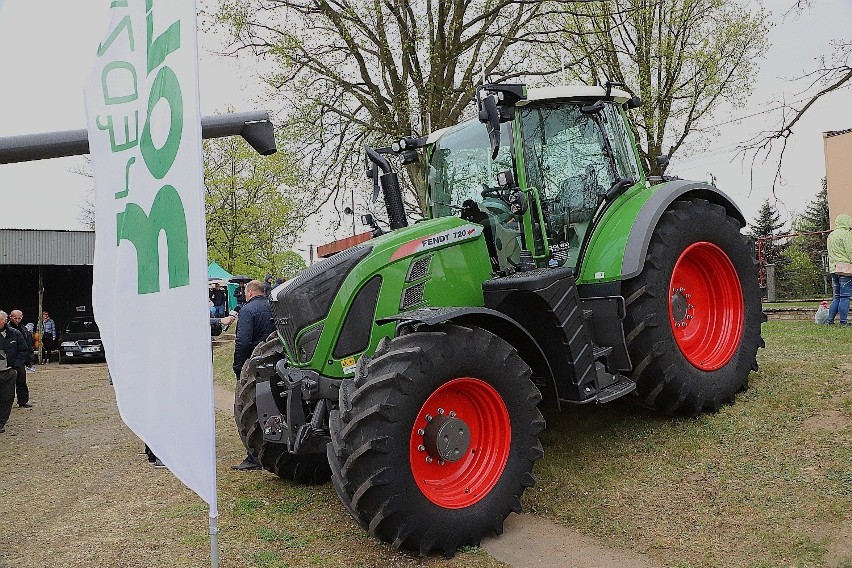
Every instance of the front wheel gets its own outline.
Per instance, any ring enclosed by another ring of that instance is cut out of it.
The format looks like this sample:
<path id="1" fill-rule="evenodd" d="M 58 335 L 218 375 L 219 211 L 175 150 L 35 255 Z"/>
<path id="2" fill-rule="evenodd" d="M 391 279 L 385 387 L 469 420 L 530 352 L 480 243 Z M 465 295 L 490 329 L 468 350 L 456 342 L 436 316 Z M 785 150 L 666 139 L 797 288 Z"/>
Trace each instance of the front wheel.
<path id="1" fill-rule="evenodd" d="M 447 325 L 428 331 L 411 333 L 381 344 L 371 360 L 361 359 L 354 382 L 341 388 L 340 409 L 331 414 L 331 443 L 327 449 L 334 486 L 347 509 L 360 525 L 381 540 L 425 554 L 435 549 L 450 555 L 461 545 L 478 544 L 484 535 L 501 533 L 504 519 L 511 511 L 520 512 L 520 497 L 526 487 L 533 486 L 532 465 L 543 453 L 537 436 L 545 424 L 537 406 L 542 397 L 530 378 L 532 372 L 511 346 L 493 334 L 480 329 Z"/>
<path id="2" fill-rule="evenodd" d="M 756 266 L 749 244 L 741 235 L 738 221 L 727 214 L 724 208 L 700 199 L 675 203 L 671 209 L 663 214 L 651 237 L 644 269 L 640 275 L 624 283 L 627 311 L 626 324 L 628 348 L 634 365 L 633 378 L 637 384 L 637 391 L 645 404 L 670 414 L 676 412 L 694 414 L 707 410 L 716 411 L 722 403 L 733 403 L 736 393 L 747 388 L 749 372 L 757 369 L 756 352 L 762 346 L 761 325 L 766 318 L 762 311 Z"/>

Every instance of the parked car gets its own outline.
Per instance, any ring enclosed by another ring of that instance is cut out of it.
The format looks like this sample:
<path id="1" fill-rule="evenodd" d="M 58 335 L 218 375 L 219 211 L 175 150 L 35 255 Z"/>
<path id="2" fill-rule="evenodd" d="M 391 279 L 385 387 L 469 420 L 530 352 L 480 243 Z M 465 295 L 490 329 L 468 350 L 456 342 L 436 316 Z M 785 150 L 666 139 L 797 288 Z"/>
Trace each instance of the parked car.
<path id="1" fill-rule="evenodd" d="M 89 316 L 71 318 L 60 332 L 59 341 L 59 362 L 64 363 L 74 361 L 91 360 L 95 359 L 100 360 L 106 359 L 98 326 L 93 317 Z"/>

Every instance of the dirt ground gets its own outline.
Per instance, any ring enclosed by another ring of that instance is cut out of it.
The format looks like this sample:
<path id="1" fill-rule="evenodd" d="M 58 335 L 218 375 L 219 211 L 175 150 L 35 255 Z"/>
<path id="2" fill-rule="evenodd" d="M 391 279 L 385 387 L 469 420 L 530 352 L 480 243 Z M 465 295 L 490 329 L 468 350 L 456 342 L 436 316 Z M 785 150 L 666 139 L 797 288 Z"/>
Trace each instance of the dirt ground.
<path id="1" fill-rule="evenodd" d="M 147 465 L 141 443 L 120 420 L 104 364 L 39 366 L 37 372 L 28 375 L 33 409 L 14 408 L 5 433 L 0 435 L 0 470 L 3 476 L 0 511 L 0 568 L 64 566 L 209 566 L 206 538 L 206 510 L 200 500 L 166 470 L 156 470 Z M 351 537 L 331 543 L 329 547 L 342 547 L 341 558 L 347 558 L 347 546 L 358 553 L 358 566 L 428 565 L 433 566 L 514 566 L 518 568 L 560 566 L 645 568 L 653 565 L 642 555 L 606 548 L 569 529 L 530 515 L 510 516 L 503 536 L 486 540 L 479 552 L 450 559 L 419 559 L 401 555 L 361 534 L 357 526 Z M 228 466 L 243 457 L 231 417 L 232 394 L 217 386 L 217 434 L 221 512 L 224 506 L 222 493 L 252 482 L 258 490 L 272 477 L 262 472 L 249 483 L 243 474 L 231 472 Z M 224 547 L 222 566 L 265 566 L 350 565 L 344 560 L 314 556 L 288 561 L 265 562 L 263 557 Z M 346 523 L 348 519 L 332 498 L 326 504 L 334 524 Z M 221 531 L 241 531 L 239 516 Z"/>

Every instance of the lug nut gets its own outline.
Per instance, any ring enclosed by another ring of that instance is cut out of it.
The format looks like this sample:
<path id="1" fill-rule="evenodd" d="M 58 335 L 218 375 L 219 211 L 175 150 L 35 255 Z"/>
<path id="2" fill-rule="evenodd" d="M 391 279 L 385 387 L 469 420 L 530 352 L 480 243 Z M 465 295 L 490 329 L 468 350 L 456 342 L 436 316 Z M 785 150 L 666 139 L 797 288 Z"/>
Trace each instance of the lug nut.
<path id="1" fill-rule="evenodd" d="M 684 296 L 688 299 L 691 298 L 691 294 L 687 294 Z"/>
<path id="2" fill-rule="evenodd" d="M 442 408 L 438 408 L 437 411 L 438 415 L 443 415 L 444 413 L 444 409 Z"/>
<path id="3" fill-rule="evenodd" d="M 454 411 L 450 411 L 449 416 L 453 418 L 456 417 L 456 413 Z"/>
<path id="4" fill-rule="evenodd" d="M 425 451 L 425 446 L 421 444 L 422 445 L 419 445 L 417 449 L 421 452 Z"/>
<path id="5" fill-rule="evenodd" d="M 434 418 L 430 415 L 428 413 L 425 417 L 425 418 L 427 422 L 431 422 L 433 419 Z"/>
<path id="6" fill-rule="evenodd" d="M 438 463 L 439 466 L 443 466 L 445 464 L 444 460 L 439 460 Z"/>
<path id="7" fill-rule="evenodd" d="M 423 436 L 425 434 L 425 430 L 421 428 L 417 430 L 417 434 L 421 436 Z"/>
<path id="8" fill-rule="evenodd" d="M 426 456 L 426 463 L 431 463 L 433 462 L 433 458 L 430 456 Z"/>

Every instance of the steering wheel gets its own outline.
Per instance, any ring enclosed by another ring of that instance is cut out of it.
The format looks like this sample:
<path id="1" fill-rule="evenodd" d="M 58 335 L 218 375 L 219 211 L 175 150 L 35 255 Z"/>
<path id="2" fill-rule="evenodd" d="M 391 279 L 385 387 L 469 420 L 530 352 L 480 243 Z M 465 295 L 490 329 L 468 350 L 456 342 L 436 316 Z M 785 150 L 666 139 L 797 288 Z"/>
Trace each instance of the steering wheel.
<path id="1" fill-rule="evenodd" d="M 507 199 L 504 195 L 508 188 L 500 187 L 488 187 L 483 184 L 483 188 L 480 195 L 484 198 L 495 198 L 500 199 L 505 201 Z"/>

